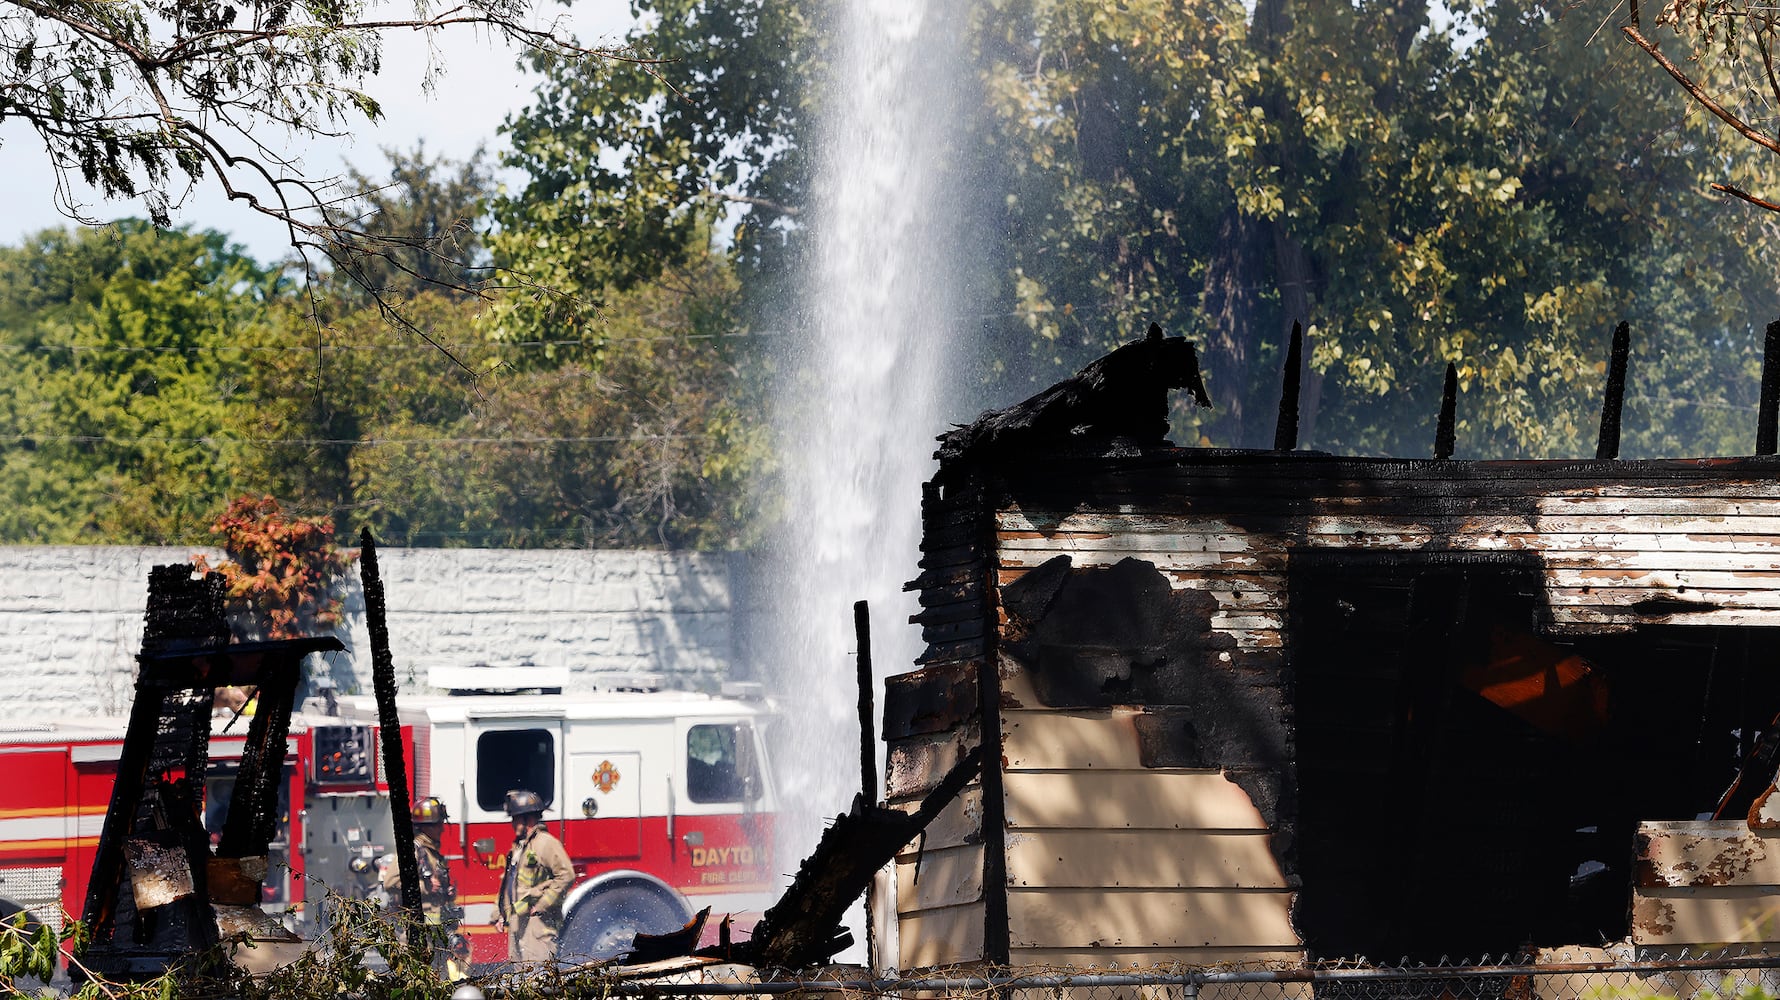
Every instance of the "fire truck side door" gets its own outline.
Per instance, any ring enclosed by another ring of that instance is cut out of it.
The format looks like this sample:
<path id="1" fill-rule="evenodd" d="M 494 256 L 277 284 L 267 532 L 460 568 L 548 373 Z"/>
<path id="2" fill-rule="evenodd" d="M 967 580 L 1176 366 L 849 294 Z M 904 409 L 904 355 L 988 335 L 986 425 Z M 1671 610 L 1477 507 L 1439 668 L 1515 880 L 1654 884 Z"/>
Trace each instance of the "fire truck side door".
<path id="1" fill-rule="evenodd" d="M 572 858 L 605 861 L 638 859 L 642 853 L 641 789 L 643 782 L 641 755 L 635 752 L 584 751 L 578 748 L 570 754 L 566 778 L 568 794 L 563 805 L 563 816 L 568 819 L 565 846 Z"/>

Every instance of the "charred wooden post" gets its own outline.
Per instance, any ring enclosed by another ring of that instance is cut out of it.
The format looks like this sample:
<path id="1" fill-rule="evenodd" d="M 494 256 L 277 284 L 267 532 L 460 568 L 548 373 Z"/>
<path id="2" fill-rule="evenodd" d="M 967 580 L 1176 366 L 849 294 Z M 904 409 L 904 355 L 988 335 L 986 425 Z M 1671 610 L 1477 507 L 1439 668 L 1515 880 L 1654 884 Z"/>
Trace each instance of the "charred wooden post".
<path id="1" fill-rule="evenodd" d="M 109 807 L 98 839 L 82 917 L 91 934 L 82 974 L 128 977 L 157 975 L 200 950 L 242 937 L 268 953 L 299 940 L 258 907 L 269 847 L 277 832 L 277 796 L 287 753 L 288 722 L 303 658 L 311 652 L 344 649 L 337 638 L 321 637 L 230 644 L 223 612 L 223 580 L 213 573 L 197 578 L 189 565 L 156 566 L 150 575 L 148 621 L 132 707 Z M 211 707 L 217 687 L 257 686 L 258 706 L 243 749 L 220 843 L 213 852 L 201 818 L 211 732 Z"/>
<path id="2" fill-rule="evenodd" d="M 869 611 L 868 602 L 860 599 L 854 606 L 854 620 L 857 644 L 858 713 L 860 725 L 861 803 L 869 806 L 877 801 L 875 730 L 873 722 L 873 681 Z"/>
<path id="3" fill-rule="evenodd" d="M 1596 460 L 1611 460 L 1618 458 L 1620 439 L 1621 418 L 1629 351 L 1629 324 L 1622 320 L 1614 330 L 1596 454 Z"/>
<path id="4" fill-rule="evenodd" d="M 1780 319 L 1767 325 L 1765 338 L 1763 367 L 1758 418 L 1758 428 L 1755 454 L 1760 455 L 1774 455 L 1777 449 L 1777 430 L 1780 426 L 1777 416 L 1780 412 Z"/>
<path id="5" fill-rule="evenodd" d="M 396 684 L 387 624 L 385 598 L 378 567 L 374 540 L 369 528 L 361 531 L 361 568 L 366 610 L 366 621 L 373 657 L 373 683 L 377 705 L 385 770 L 389 777 L 390 803 L 401 891 L 402 910 L 408 921 L 409 946 L 417 952 L 424 952 L 427 947 L 422 911 L 418 863 L 415 851 L 410 789 L 401 744 L 399 717 L 396 708 Z"/>
<path id="6" fill-rule="evenodd" d="M 1435 459 L 1440 460 L 1451 459 L 1454 451 L 1457 383 L 1456 367 L 1450 362 L 1446 368 L 1442 402 L 1437 424 L 1435 448 Z"/>
<path id="7" fill-rule="evenodd" d="M 1275 451 L 1290 451 L 1296 449 L 1298 441 L 1299 421 L 1300 373 L 1302 363 L 1302 350 L 1303 332 L 1301 324 L 1294 320 L 1283 371 L 1282 390 L 1274 447 Z"/>

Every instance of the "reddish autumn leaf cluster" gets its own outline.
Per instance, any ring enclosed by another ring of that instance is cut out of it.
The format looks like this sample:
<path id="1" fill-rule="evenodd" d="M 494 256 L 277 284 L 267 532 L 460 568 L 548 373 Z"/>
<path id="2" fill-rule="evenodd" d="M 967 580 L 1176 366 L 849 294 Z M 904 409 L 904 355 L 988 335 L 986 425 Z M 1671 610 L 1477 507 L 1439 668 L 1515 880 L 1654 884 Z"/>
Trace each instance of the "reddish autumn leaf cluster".
<path id="1" fill-rule="evenodd" d="M 232 612 L 249 618 L 265 639 L 285 639 L 330 628 L 340 621 L 342 602 L 334 586 L 357 556 L 356 550 L 342 549 L 333 542 L 334 523 L 330 517 L 288 517 L 274 496 L 243 496 L 235 500 L 210 528 L 220 538 L 228 560 L 212 565 L 200 554 L 193 559 L 200 572 L 215 571 L 225 577 Z"/>

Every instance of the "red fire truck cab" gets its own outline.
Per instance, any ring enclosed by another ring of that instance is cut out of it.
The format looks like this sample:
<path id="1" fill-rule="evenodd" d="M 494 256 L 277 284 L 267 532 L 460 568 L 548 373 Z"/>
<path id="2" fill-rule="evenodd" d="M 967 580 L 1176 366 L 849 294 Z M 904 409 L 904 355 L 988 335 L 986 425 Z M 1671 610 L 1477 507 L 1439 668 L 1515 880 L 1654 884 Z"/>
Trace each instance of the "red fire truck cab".
<path id="1" fill-rule="evenodd" d="M 450 694 L 400 699 L 401 736 L 416 800 L 436 795 L 449 811 L 442 850 L 452 868 L 465 933 L 478 963 L 505 960 L 507 942 L 491 927 L 513 827 L 502 809 L 507 791 L 524 788 L 543 797 L 547 829 L 562 841 L 576 869 L 559 943 L 560 960 L 607 958 L 625 951 L 637 931 L 662 932 L 682 926 L 699 907 L 734 916 L 740 937 L 771 901 L 774 796 L 761 737 L 770 717 L 762 701 L 745 690 L 723 697 L 659 690 L 643 679 L 590 695 L 561 695 L 568 671 L 527 665 L 483 666 L 431 670 L 428 681 Z M 368 695 L 309 701 L 291 722 L 280 836 L 273 843 L 263 905 L 299 933 L 314 934 L 325 919 L 324 887 L 348 894 L 376 893 L 394 850 L 388 786 L 382 775 L 376 705 Z M 54 927 L 81 907 L 122 744 L 123 719 L 0 724 L 0 917 L 21 910 Z M 220 716 L 213 730 L 205 809 L 224 801 L 241 741 L 222 732 L 228 721 Z"/>

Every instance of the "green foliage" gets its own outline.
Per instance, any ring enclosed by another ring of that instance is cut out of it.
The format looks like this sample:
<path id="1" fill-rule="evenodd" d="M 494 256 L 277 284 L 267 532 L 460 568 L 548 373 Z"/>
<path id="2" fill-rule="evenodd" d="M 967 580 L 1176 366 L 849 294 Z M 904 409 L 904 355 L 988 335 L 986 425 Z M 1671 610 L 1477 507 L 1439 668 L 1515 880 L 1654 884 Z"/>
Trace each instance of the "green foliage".
<path id="1" fill-rule="evenodd" d="M 325 891 L 325 909 L 329 921 L 314 946 L 289 963 L 268 973 L 251 974 L 230 962 L 255 945 L 247 939 L 225 940 L 211 952 L 195 955 L 161 975 L 139 980 L 114 980 L 94 973 L 79 959 L 87 932 L 79 921 L 69 920 L 61 935 L 26 920 L 22 913 L 0 921 L 0 991 L 24 996 L 17 980 L 25 977 L 48 983 L 66 947 L 72 954 L 67 963 L 83 980 L 72 1000 L 175 1000 L 180 997 L 234 997 L 243 1000 L 280 1000 L 350 996 L 381 1000 L 444 1000 L 457 987 L 436 968 L 433 957 L 447 945 L 440 925 L 418 924 L 420 947 L 410 947 L 409 924 L 376 903 Z M 570 968 L 553 966 L 481 983 L 494 994 L 512 1000 L 610 996 L 614 979 L 610 967 L 594 965 Z M 60 996 L 46 989 L 44 996 Z"/>
<path id="2" fill-rule="evenodd" d="M 0 117 L 20 121 L 35 133 L 59 177 L 78 176 L 108 198 L 141 196 L 157 225 L 168 225 L 168 210 L 204 178 L 223 178 L 228 194 L 254 210 L 290 224 L 312 244 L 333 250 L 342 236 L 364 235 L 351 222 L 336 230 L 330 209 L 324 178 L 311 177 L 262 138 L 272 132 L 300 137 L 349 133 L 356 125 L 381 118 L 380 103 L 365 89 L 381 68 L 381 36 L 397 29 L 428 31 L 477 28 L 530 50 L 572 59 L 612 54 L 583 49 L 531 22 L 528 0 L 415 0 L 406 16 L 393 16 L 367 0 L 12 0 L 0 24 Z"/>
<path id="3" fill-rule="evenodd" d="M 199 572 L 218 571 L 226 581 L 234 618 L 249 623 L 254 638 L 288 639 L 329 629 L 340 623 L 345 574 L 357 553 L 340 549 L 333 541 L 334 523 L 327 517 L 287 517 L 276 498 L 244 496 L 233 501 L 210 529 L 221 541 L 227 560 L 212 567 L 202 554 L 192 558 Z"/>
<path id="4" fill-rule="evenodd" d="M 751 339 L 733 336 L 733 280 L 726 259 L 706 252 L 658 281 L 612 296 L 599 321 L 599 345 L 568 338 L 516 343 L 486 342 L 475 329 L 476 304 L 428 294 L 412 301 L 409 313 L 427 336 L 488 374 L 472 382 L 441 371 L 436 356 L 391 331 L 370 309 L 343 315 L 324 332 L 325 391 L 319 391 L 312 357 L 283 355 L 261 380 L 253 435 L 272 439 L 338 442 L 268 452 L 264 477 L 306 508 L 349 511 L 386 544 L 556 547 L 613 546 L 723 548 L 746 541 L 752 520 L 743 489 L 767 453 L 764 424 L 751 416 L 761 409 Z"/>
<path id="5" fill-rule="evenodd" d="M 702 232 L 657 279 L 611 295 L 587 337 L 489 338 L 484 302 L 462 290 L 486 256 L 464 220 L 481 217 L 491 181 L 479 163 L 454 164 L 419 152 L 392 155 L 392 181 L 365 205 L 380 228 L 414 236 L 404 253 L 371 258 L 360 275 L 325 275 L 306 294 L 209 233 L 159 232 L 139 221 L 104 230 L 44 233 L 17 250 L 0 249 L 0 345 L 16 363 L 0 370 L 0 434 L 6 441 L 0 539 L 16 543 L 207 544 L 216 513 L 240 495 L 281 497 L 295 524 L 325 514 L 343 531 L 367 524 L 387 543 L 430 545 L 610 545 L 723 547 L 744 541 L 754 514 L 743 489 L 767 454 L 752 339 L 737 336 L 735 269 Z M 239 598 L 260 594 L 255 620 L 276 633 L 293 627 L 294 597 L 265 590 L 283 571 L 268 559 L 240 557 Z M 402 298 L 403 325 L 390 324 L 379 294 Z M 258 542 L 236 538 L 250 557 Z"/>
<path id="6" fill-rule="evenodd" d="M 1427 453 L 1445 361 L 1460 366 L 1460 453 L 1472 457 L 1589 454 L 1610 327 L 1626 317 L 1636 330 L 1635 397 L 1688 379 L 1709 407 L 1750 384 L 1731 358 L 1752 342 L 1753 327 L 1774 305 L 1768 242 L 1756 228 L 1715 225 L 1697 191 L 1699 174 L 1724 156 L 1646 91 L 1628 96 L 1630 52 L 1589 39 L 1599 19 L 1550 5 L 1455 5 L 1456 23 L 1436 30 L 1421 3 L 1301 4 L 1263 1 L 1248 18 L 1233 4 L 1134 4 L 1112 13 L 1061 0 L 1032 6 L 1034 22 L 1015 25 L 991 74 L 1004 146 L 1045 150 L 1033 158 L 1042 169 L 1009 200 L 1010 228 L 1031 235 L 1015 247 L 1013 301 L 1053 371 L 1078 365 L 1071 343 L 1104 350 L 1152 317 L 1201 339 L 1216 410 L 1199 427 L 1209 443 L 1263 446 L 1270 441 L 1284 331 L 1295 318 L 1308 323 L 1313 375 L 1306 392 L 1306 443 L 1337 451 Z M 1721 433 L 1678 441 L 1671 420 L 1640 421 L 1636 403 L 1627 422 L 1627 452 L 1676 446 L 1738 451 Z"/>
<path id="7" fill-rule="evenodd" d="M 1303 443 L 1351 452 L 1428 453 L 1445 362 L 1461 368 L 1460 455 L 1472 457 L 1590 454 L 1609 331 L 1620 318 L 1633 322 L 1635 360 L 1626 427 L 1627 454 L 1743 451 L 1754 332 L 1780 304 L 1772 286 L 1774 236 L 1766 222 L 1728 217 L 1701 193 L 1701 177 L 1747 168 L 1749 154 L 1705 130 L 1637 66 L 1643 56 L 1597 31 L 1609 10 L 1563 3 L 1442 5 L 1439 25 L 1421 0 L 1301 3 L 1284 0 L 1144 0 L 1112 5 L 1084 0 L 980 1 L 967 8 L 975 87 L 962 112 L 961 182 L 985 193 L 974 228 L 1003 236 L 991 250 L 986 353 L 990 395 L 1023 395 L 1066 374 L 1155 321 L 1199 340 L 1216 411 L 1181 416 L 1186 444 L 1270 444 L 1284 336 L 1295 318 L 1311 327 Z M 533 187 L 496 211 L 510 228 L 497 253 L 555 255 L 562 288 L 593 289 L 652 276 L 710 191 L 754 198 L 735 237 L 747 299 L 757 307 L 796 279 L 802 230 L 759 205 L 800 206 L 821 110 L 829 4 L 645 0 L 637 47 L 670 59 L 664 82 L 636 72 L 622 101 L 607 76 L 586 77 L 553 68 L 537 105 L 511 124 L 517 164 L 533 174 Z M 519 328 L 568 322 L 543 298 Z"/>
<path id="8" fill-rule="evenodd" d="M 220 499 L 236 490 L 237 456 L 218 444 L 250 360 L 235 348 L 265 323 L 267 302 L 279 294 L 277 280 L 214 232 L 158 231 L 141 222 L 127 222 L 100 230 L 44 232 L 20 248 L 0 250 L 0 346 L 9 361 L 0 378 L 0 438 L 8 442 L 0 466 L 0 537 L 15 543 L 127 542 L 157 544 L 202 542 Z"/>
<path id="9" fill-rule="evenodd" d="M 1719 164 L 1711 187 L 1766 211 L 1780 213 L 1775 193 L 1767 188 L 1774 156 L 1780 156 L 1780 132 L 1773 127 L 1780 105 L 1780 72 L 1776 71 L 1775 52 L 1780 46 L 1780 22 L 1767 7 L 1668 0 L 1657 5 L 1653 24 L 1645 20 L 1646 8 L 1637 0 L 1630 0 L 1619 27 L 1625 38 L 1651 58 L 1644 70 L 1659 80 L 1666 73 L 1677 93 L 1717 120 L 1709 124 L 1728 143 L 1744 146 L 1748 157 L 1734 157 Z M 1672 33 L 1686 51 L 1678 57 L 1664 51 L 1663 40 Z"/>
<path id="10" fill-rule="evenodd" d="M 597 310 L 609 294 L 625 291 L 694 259 L 721 211 L 739 207 L 739 223 L 729 235 L 744 280 L 757 284 L 786 278 L 785 254 L 807 185 L 809 149 L 784 138 L 801 135 L 811 118 L 816 91 L 798 85 L 826 60 L 825 9 L 821 4 L 648 0 L 632 7 L 655 22 L 654 29 L 633 39 L 638 55 L 658 57 L 661 62 L 574 65 L 546 56 L 533 61 L 547 76 L 527 113 L 509 120 L 505 131 L 513 147 L 503 163 L 526 171 L 525 188 L 495 201 L 494 216 L 501 228 L 490 242 L 497 262 L 527 276 L 537 287 L 500 304 L 498 335 L 520 339 L 601 338 Z"/>

